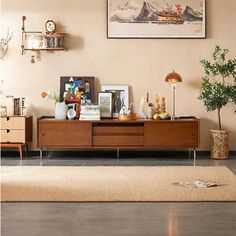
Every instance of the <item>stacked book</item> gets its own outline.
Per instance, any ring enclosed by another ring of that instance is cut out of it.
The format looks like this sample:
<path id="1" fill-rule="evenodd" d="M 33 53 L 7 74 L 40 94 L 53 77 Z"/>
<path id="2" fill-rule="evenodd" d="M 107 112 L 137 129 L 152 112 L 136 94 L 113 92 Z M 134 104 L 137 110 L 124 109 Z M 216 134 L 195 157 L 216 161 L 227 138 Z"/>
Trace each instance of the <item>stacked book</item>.
<path id="1" fill-rule="evenodd" d="M 99 120 L 101 119 L 100 115 L 100 111 L 98 105 L 82 105 L 81 107 L 80 114 L 80 118 L 78 119 L 83 120 Z"/>
<path id="2" fill-rule="evenodd" d="M 25 97 L 20 97 L 22 98 L 14 98 L 14 115 L 25 115 L 25 108 L 26 110 L 25 103 Z"/>
<path id="3" fill-rule="evenodd" d="M 13 97 L 15 96 L 7 95 L 6 98 L 6 112 L 5 112 L 7 116 L 14 116 L 12 115 L 19 116 L 26 115 L 26 108 L 25 103 L 26 99 L 25 97 L 15 98 Z"/>

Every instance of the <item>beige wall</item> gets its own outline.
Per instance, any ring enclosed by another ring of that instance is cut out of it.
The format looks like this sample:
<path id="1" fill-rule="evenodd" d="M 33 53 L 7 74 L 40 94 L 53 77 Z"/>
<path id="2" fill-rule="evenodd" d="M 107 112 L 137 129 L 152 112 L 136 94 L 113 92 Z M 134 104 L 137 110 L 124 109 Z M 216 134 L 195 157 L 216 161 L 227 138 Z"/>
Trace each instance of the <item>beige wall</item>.
<path id="1" fill-rule="evenodd" d="M 167 110 L 171 113 L 171 87 L 164 82 L 165 75 L 174 69 L 182 75 L 183 81 L 177 88 L 177 115 L 194 115 L 201 118 L 201 149 L 206 151 L 210 149 L 209 129 L 216 128 L 216 113 L 207 113 L 201 102 L 197 99 L 203 71 L 198 61 L 203 58 L 209 58 L 215 44 L 219 44 L 223 47 L 230 48 L 232 56 L 236 57 L 236 29 L 235 25 L 236 19 L 236 0 L 207 0 L 207 39 L 128 39 L 118 40 L 106 39 L 106 0 L 50 0 L 46 1 L 40 0 L 1 0 L 1 20 L 2 34 L 6 33 L 8 26 L 15 36 L 10 43 L 7 59 L 1 61 L 1 77 L 4 81 L 4 95 L 27 96 L 28 104 L 32 104 L 32 113 L 34 117 L 34 142 L 32 148 L 36 149 L 36 118 L 45 115 L 53 115 L 55 105 L 49 100 L 44 100 L 39 96 L 42 91 L 52 89 L 59 92 L 59 79 L 61 75 L 80 75 L 95 76 L 97 85 L 102 84 L 128 84 L 131 88 L 131 99 L 135 104 L 137 109 L 141 97 L 148 91 L 154 100 L 155 94 L 166 96 L 167 104 Z M 21 16 L 26 14 L 26 30 L 44 30 L 44 25 L 47 19 L 55 20 L 60 31 L 68 33 L 67 41 L 68 51 L 51 53 L 42 51 L 40 61 L 34 64 L 30 63 L 30 52 L 23 56 L 20 54 L 21 36 Z M 223 111 L 223 126 L 230 131 L 230 150 L 236 150 L 236 115 L 233 114 L 234 106 L 227 106 Z"/>

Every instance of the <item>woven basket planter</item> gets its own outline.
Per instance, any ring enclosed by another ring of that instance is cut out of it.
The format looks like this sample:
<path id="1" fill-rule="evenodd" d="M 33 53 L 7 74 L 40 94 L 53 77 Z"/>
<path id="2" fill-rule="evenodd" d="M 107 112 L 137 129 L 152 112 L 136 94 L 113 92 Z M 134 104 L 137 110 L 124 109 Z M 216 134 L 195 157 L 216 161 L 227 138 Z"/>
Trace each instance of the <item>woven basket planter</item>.
<path id="1" fill-rule="evenodd" d="M 229 140 L 229 132 L 225 130 L 211 130 L 211 158 L 214 159 L 227 159 L 229 154 L 229 150 L 228 146 Z"/>

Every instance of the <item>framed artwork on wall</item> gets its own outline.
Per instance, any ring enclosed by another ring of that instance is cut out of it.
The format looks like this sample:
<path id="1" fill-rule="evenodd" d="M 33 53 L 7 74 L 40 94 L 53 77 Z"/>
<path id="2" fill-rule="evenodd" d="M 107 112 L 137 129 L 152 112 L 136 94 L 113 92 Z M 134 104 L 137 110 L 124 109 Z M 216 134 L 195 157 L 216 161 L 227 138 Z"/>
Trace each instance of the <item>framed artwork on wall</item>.
<path id="1" fill-rule="evenodd" d="M 113 112 L 112 117 L 114 118 L 118 118 L 119 113 L 122 108 L 124 108 L 128 109 L 129 105 L 129 86 L 127 85 L 102 85 L 101 87 L 101 91 L 105 92 L 109 92 L 113 93 Z"/>
<path id="2" fill-rule="evenodd" d="M 98 104 L 100 111 L 101 118 L 112 118 L 113 110 L 112 111 L 113 101 L 113 93 L 111 92 L 98 92 Z"/>
<path id="3" fill-rule="evenodd" d="M 107 0 L 107 37 L 110 38 L 206 38 L 206 0 L 154 0 L 150 1 L 142 0 Z"/>

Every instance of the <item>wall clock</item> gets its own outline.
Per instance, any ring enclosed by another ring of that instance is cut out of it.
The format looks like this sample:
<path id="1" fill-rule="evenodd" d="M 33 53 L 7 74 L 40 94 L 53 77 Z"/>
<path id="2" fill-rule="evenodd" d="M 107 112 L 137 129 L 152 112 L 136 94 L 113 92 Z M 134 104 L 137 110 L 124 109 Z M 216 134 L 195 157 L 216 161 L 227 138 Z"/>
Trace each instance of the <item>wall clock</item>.
<path id="1" fill-rule="evenodd" d="M 54 33 L 56 29 L 56 25 L 54 21 L 52 20 L 48 20 L 45 24 L 46 32 L 49 33 Z"/>

